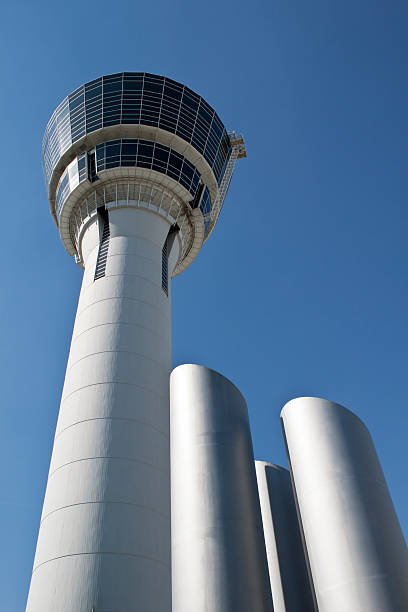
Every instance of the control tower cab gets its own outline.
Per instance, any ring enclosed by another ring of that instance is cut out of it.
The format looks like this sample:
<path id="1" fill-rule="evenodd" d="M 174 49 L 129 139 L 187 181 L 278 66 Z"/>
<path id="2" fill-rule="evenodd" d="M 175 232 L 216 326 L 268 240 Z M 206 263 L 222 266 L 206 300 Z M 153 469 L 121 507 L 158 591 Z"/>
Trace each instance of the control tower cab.
<path id="1" fill-rule="evenodd" d="M 228 189 L 236 159 L 246 156 L 243 137 L 227 131 L 217 114 L 202 98 L 185 86 L 165 77 L 144 73 L 121 73 L 101 77 L 80 87 L 66 98 L 54 112 L 47 126 L 43 142 L 43 163 L 51 211 L 66 249 L 83 267 L 82 238 L 88 223 L 99 208 L 138 207 L 154 211 L 167 219 L 172 226 L 178 228 L 177 236 L 180 243 L 179 255 L 174 271 L 175 276 L 191 263 L 215 226 Z"/>

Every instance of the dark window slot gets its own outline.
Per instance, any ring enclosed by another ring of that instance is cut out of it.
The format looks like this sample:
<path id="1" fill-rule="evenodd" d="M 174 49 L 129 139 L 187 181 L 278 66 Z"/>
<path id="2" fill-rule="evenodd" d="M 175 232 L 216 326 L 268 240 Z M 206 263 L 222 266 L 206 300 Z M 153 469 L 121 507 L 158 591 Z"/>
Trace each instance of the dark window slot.
<path id="1" fill-rule="evenodd" d="M 98 222 L 102 225 L 102 230 L 100 238 L 100 242 L 95 270 L 94 281 L 105 276 L 106 267 L 109 244 L 110 235 L 109 218 L 107 210 L 103 207 L 98 209 Z"/>

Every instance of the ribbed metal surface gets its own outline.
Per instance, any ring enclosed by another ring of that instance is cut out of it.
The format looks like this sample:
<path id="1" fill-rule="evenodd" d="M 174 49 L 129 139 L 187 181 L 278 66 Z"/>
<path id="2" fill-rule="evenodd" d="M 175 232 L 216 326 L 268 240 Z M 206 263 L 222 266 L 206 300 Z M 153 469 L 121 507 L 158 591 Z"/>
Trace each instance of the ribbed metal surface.
<path id="1" fill-rule="evenodd" d="M 242 395 L 231 382 L 216 372 L 197 365 L 182 365 L 172 372 L 170 384 L 171 405 L 172 559 L 172 612 L 272 612 L 272 606 L 251 438 L 246 405 Z"/>

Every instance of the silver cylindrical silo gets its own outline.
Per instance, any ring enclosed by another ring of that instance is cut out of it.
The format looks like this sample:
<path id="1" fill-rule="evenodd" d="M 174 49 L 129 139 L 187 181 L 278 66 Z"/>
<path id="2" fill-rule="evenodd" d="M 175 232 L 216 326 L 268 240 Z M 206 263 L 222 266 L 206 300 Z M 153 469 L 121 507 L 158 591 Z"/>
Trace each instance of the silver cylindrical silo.
<path id="1" fill-rule="evenodd" d="M 269 569 L 274 612 L 313 612 L 314 608 L 312 595 L 298 522 L 290 475 L 289 471 L 279 466 L 262 461 L 255 461 L 267 557 Z"/>
<path id="2" fill-rule="evenodd" d="M 171 427 L 171 478 L 172 570 L 173 612 L 272 612 L 272 606 L 250 431 L 246 403 L 239 391 L 231 382 L 216 372 L 204 367 L 189 364 L 180 366 L 172 372 L 170 383 Z"/>
<path id="3" fill-rule="evenodd" d="M 350 411 L 338 404 L 320 398 L 299 398 L 291 401 L 283 408 L 281 416 L 297 501 L 319 612 L 403 612 L 408 610 L 408 552 L 371 436 L 362 421 Z"/>

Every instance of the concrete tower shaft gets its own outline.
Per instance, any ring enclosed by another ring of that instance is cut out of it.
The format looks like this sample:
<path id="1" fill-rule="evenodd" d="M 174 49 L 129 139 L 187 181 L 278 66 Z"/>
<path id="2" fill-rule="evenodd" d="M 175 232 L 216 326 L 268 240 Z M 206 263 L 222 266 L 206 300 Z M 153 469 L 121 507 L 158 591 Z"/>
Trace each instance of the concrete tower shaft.
<path id="1" fill-rule="evenodd" d="M 170 226 L 165 220 L 148 211 L 119 209 L 109 213 L 110 241 L 104 277 L 95 281 L 94 277 L 99 248 L 99 230 L 96 221 L 88 227 L 83 240 L 85 270 L 73 334 L 43 510 L 27 611 L 69 612 L 87 610 L 168 610 L 170 597 L 170 514 L 168 380 L 171 367 L 170 302 L 161 285 L 162 247 Z M 178 246 L 176 242 L 169 261 L 170 273 L 178 256 Z"/>
<path id="2" fill-rule="evenodd" d="M 169 375 L 171 370 L 171 277 L 179 273 L 192 262 L 216 223 L 236 159 L 244 154 L 242 141 L 231 139 L 214 110 L 193 91 L 169 79 L 143 73 L 123 73 L 100 78 L 81 87 L 59 104 L 47 127 L 43 145 L 43 161 L 51 210 L 66 249 L 85 270 L 68 361 L 27 607 L 27 612 L 81 612 L 95 610 L 122 612 L 171 612 L 170 571 Z"/>

